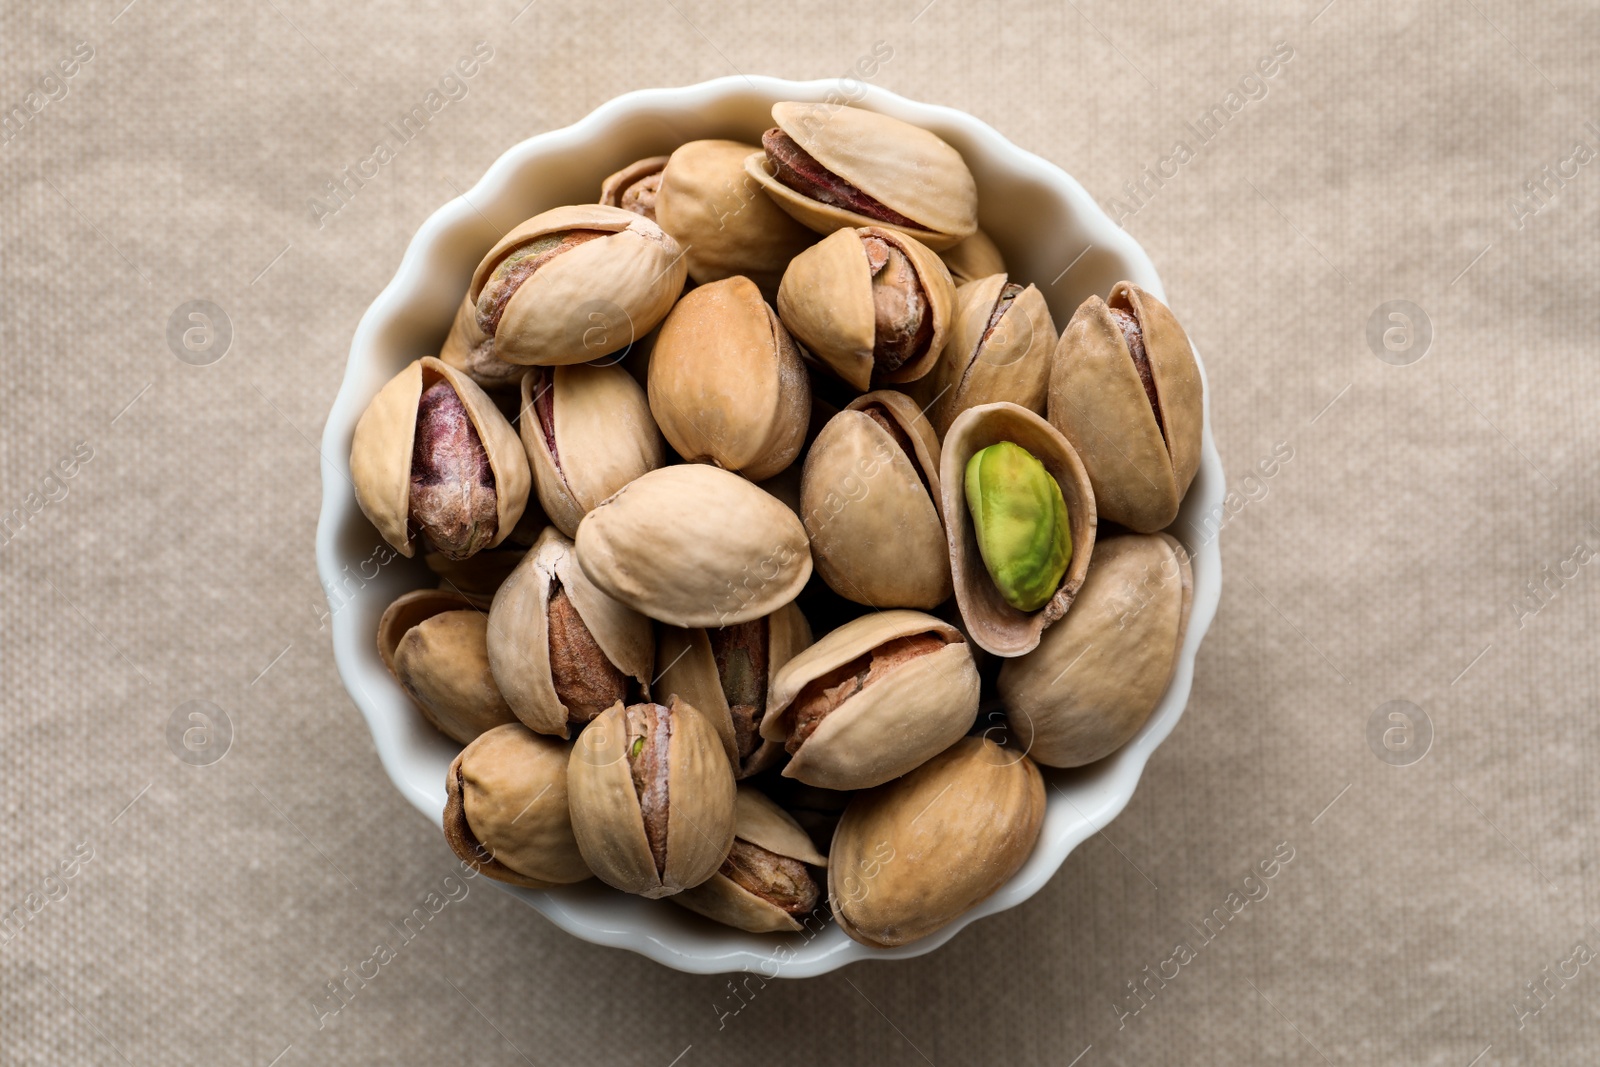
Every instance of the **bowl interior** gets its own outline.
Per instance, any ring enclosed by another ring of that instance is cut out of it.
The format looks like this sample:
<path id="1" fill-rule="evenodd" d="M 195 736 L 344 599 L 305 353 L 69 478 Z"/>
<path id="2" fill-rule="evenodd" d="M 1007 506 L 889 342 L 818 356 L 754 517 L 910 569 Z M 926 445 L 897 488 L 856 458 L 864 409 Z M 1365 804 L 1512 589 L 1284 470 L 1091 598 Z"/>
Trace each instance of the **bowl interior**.
<path id="1" fill-rule="evenodd" d="M 459 748 L 427 725 L 381 662 L 373 635 L 384 607 L 403 592 L 434 583 L 421 562 L 393 555 L 356 506 L 347 459 L 356 420 L 379 388 L 409 361 L 437 352 L 478 261 L 503 232 L 545 208 L 595 200 L 602 178 L 638 158 L 669 152 L 684 141 L 711 137 L 757 142 L 778 100 L 846 100 L 931 129 L 961 151 L 978 181 L 981 224 L 1002 250 L 1013 278 L 1034 283 L 1044 293 L 1059 329 L 1082 300 L 1126 278 L 1165 298 L 1153 266 L 1132 238 L 1110 221 L 1077 182 L 1053 165 L 1014 146 L 977 119 L 950 109 L 917 103 L 857 82 L 792 82 L 760 77 L 732 77 L 689 87 L 633 93 L 611 101 L 572 127 L 536 136 L 508 150 L 473 189 L 436 211 L 413 238 L 395 276 L 362 318 L 322 441 L 324 496 L 317 537 L 318 570 L 329 599 L 336 665 L 367 721 L 386 771 L 407 799 L 437 826 L 445 803 L 445 770 Z M 1201 466 L 1174 529 L 1193 553 L 1194 607 L 1175 675 L 1161 705 L 1131 742 L 1094 766 L 1045 772 L 1049 802 L 1039 844 L 1025 866 L 988 900 L 930 938 L 893 950 L 870 950 L 850 940 L 831 922 L 794 935 L 753 935 L 719 926 L 667 903 L 631 897 L 594 883 L 547 892 L 500 887 L 521 897 L 562 928 L 589 941 L 633 949 L 674 968 L 700 973 L 744 970 L 793 977 L 820 974 L 856 959 L 915 956 L 941 945 L 972 920 L 1014 906 L 1040 889 L 1074 847 L 1108 823 L 1127 803 L 1150 754 L 1174 727 L 1188 699 L 1196 650 L 1214 614 L 1220 591 L 1220 559 L 1214 538 L 1201 541 L 1206 519 L 1220 508 L 1225 482 L 1210 431 L 1208 394 Z"/>

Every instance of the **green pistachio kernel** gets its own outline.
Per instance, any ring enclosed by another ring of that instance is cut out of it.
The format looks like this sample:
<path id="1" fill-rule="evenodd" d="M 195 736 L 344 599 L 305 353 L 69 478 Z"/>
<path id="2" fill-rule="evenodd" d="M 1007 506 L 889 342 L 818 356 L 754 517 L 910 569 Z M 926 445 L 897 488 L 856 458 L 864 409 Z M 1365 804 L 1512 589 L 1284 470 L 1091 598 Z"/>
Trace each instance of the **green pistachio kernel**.
<path id="1" fill-rule="evenodd" d="M 1033 455 L 1015 443 L 1001 442 L 980 450 L 969 459 L 965 471 L 965 494 L 981 554 L 991 579 L 1008 604 L 1027 613 L 1038 609 L 1050 600 L 1066 571 L 1073 552 L 1066 505 L 1057 482 Z"/>

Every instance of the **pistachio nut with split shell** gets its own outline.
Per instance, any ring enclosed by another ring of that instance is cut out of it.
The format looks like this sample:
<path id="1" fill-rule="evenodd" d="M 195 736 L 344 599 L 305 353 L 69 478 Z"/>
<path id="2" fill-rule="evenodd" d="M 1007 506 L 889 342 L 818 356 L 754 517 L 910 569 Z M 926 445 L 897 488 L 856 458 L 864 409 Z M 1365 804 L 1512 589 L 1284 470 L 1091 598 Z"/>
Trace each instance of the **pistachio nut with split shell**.
<path id="1" fill-rule="evenodd" d="M 997 274 L 1006 274 L 1007 270 L 1001 252 L 990 237 L 981 228 L 968 237 L 940 253 L 940 257 L 945 263 L 957 287 Z"/>
<path id="2" fill-rule="evenodd" d="M 779 207 L 745 171 L 744 158 L 760 150 L 754 145 L 724 140 L 696 140 L 680 146 L 671 155 L 662 176 L 656 202 L 656 222 L 683 247 L 689 277 L 700 285 L 738 275 L 750 277 L 768 301 L 775 300 L 779 281 L 788 262 L 818 238 Z"/>
<path id="3" fill-rule="evenodd" d="M 425 565 L 439 578 L 438 589 L 459 594 L 473 606 L 486 611 L 489 607 L 495 592 L 525 555 L 526 547 L 512 546 L 508 540 L 498 548 L 484 550 L 464 560 L 454 560 L 440 552 L 429 552 L 424 557 Z"/>
<path id="4" fill-rule="evenodd" d="M 803 224 L 820 233 L 861 226 L 885 226 L 907 233 L 933 249 L 947 248 L 977 231 L 977 189 L 972 174 L 958 151 L 932 132 L 880 113 L 829 103 L 779 102 L 771 108 L 775 126 L 762 135 L 763 152 L 751 154 L 745 161 L 746 170 L 778 205 Z"/>
<path id="5" fill-rule="evenodd" d="M 950 335 L 932 372 L 918 383 L 932 400 L 927 412 L 936 430 L 945 434 L 957 415 L 972 407 L 1005 400 L 1041 415 L 1045 414 L 1056 329 L 1043 296 L 1035 286 L 1016 283 L 1003 274 L 994 274 L 958 287 Z"/>
<path id="6" fill-rule="evenodd" d="M 999 673 L 998 690 L 1013 734 L 1033 759 L 1046 766 L 1075 767 L 1102 759 L 1131 740 L 1164 696 L 1176 667 L 1193 596 L 1192 570 L 1186 550 L 1165 533 L 1121 536 L 1098 542 L 1086 579 L 1068 616 L 1045 632 L 1037 649 L 1006 662 Z"/>
<path id="7" fill-rule="evenodd" d="M 652 898 L 665 897 L 702 883 L 717 873 L 734 840 L 735 781 L 721 742 L 708 719 L 679 698 L 666 705 L 647 703 L 613 706 L 588 725 L 579 736 L 569 759 L 568 786 L 573 829 L 583 858 L 599 878 L 618 889 Z"/>
<path id="8" fill-rule="evenodd" d="M 631 703 L 648 695 L 653 667 L 654 640 L 651 622 L 597 589 L 578 565 L 572 543 L 553 528 L 548 528 L 496 594 L 488 616 L 487 654 L 496 682 L 518 719 L 537 732 L 568 738 L 571 725 L 580 727 L 619 701 Z"/>
<path id="9" fill-rule="evenodd" d="M 379 656 L 430 724 L 453 740 L 466 744 L 488 729 L 516 721 L 513 711 L 498 688 L 487 660 L 487 617 L 458 594 L 425 588 L 402 595 L 385 610 L 378 625 Z"/>
<path id="10" fill-rule="evenodd" d="M 493 340 L 494 357 L 506 362 L 546 366 L 590 362 L 625 348 L 652 329 L 664 316 L 683 288 L 686 272 L 679 245 L 648 218 L 626 209 L 597 204 L 556 207 L 519 224 L 492 247 L 476 268 L 468 295 L 476 309 L 478 330 Z"/>
<path id="11" fill-rule="evenodd" d="M 655 156 L 639 160 L 608 176 L 602 183 L 599 203 L 631 211 L 655 222 L 657 198 L 668 156 Z"/>
<path id="12" fill-rule="evenodd" d="M 510 534 L 524 511 L 530 481 L 526 458 L 510 424 L 483 390 L 463 373 L 432 357 L 425 357 L 403 369 L 381 388 L 358 420 L 351 444 L 350 469 L 358 505 L 387 542 L 409 558 L 414 553 L 413 529 L 442 553 L 458 560 L 499 544 Z"/>
<path id="13" fill-rule="evenodd" d="M 990 896 L 1024 865 L 1037 843 L 1046 806 L 1042 774 L 1030 759 L 981 736 L 965 738 L 898 780 L 854 796 L 835 833 L 829 853 L 828 888 L 833 915 L 848 936 L 865 945 L 884 948 L 906 944 L 936 932 Z"/>
<path id="14" fill-rule="evenodd" d="M 943 443 L 940 466 L 946 534 L 956 600 L 972 641 L 995 656 L 1016 657 L 1036 647 L 1044 630 L 1066 614 L 1085 578 L 1094 548 L 1097 525 L 1096 499 L 1083 467 L 1071 445 L 1042 417 L 1018 405 L 1003 402 L 973 407 L 957 417 Z M 1069 554 L 1052 591 L 1046 590 L 1039 606 L 1025 610 L 1010 601 L 1024 595 L 1038 601 L 1036 588 L 1001 589 L 995 575 L 1030 586 L 1043 562 L 1021 556 L 1054 550 L 1042 527 L 1060 522 L 1059 513 L 1050 508 L 1039 512 L 1030 505 L 1042 499 L 1058 499 L 1064 509 Z M 969 505 L 968 470 L 973 456 L 1000 443 L 1018 446 L 1035 464 L 997 464 L 979 487 L 990 504 L 980 518 L 991 525 L 979 532 Z M 1037 522 L 1041 529 L 1019 531 L 1018 524 Z M 999 558 L 995 549 L 1002 549 L 1009 558 Z"/>
<path id="15" fill-rule="evenodd" d="M 738 778 L 745 778 L 770 766 L 781 754 L 781 745 L 764 739 L 758 730 L 767 710 L 770 681 L 780 668 L 811 643 L 812 635 L 807 620 L 796 605 L 790 602 L 768 616 L 721 628 L 685 628 L 661 626 L 656 643 L 657 674 L 651 688 L 662 697 L 678 695 L 704 713 L 715 727 Z"/>
<path id="16" fill-rule="evenodd" d="M 451 762 L 446 779 L 446 802 L 442 822 L 446 841 L 461 861 L 496 880 L 529 888 L 546 888 L 583 881 L 592 876 L 579 851 L 570 820 L 567 785 L 569 753 L 567 744 L 514 723 L 492 728 L 473 741 Z"/>
<path id="17" fill-rule="evenodd" d="M 515 389 L 526 371 L 523 366 L 498 359 L 494 354 L 493 338 L 478 328 L 476 306 L 469 296 L 464 296 L 437 358 L 464 374 L 485 390 Z"/>
<path id="18" fill-rule="evenodd" d="M 904 234 L 876 226 L 840 230 L 799 254 L 790 264 L 779 287 L 777 311 L 783 323 L 819 360 L 860 392 L 879 384 L 895 385 L 914 381 L 930 371 L 946 343 L 956 291 L 945 266 L 931 250 Z"/>
<path id="19" fill-rule="evenodd" d="M 817 850 L 803 828 L 783 809 L 751 785 L 740 784 L 735 798 L 735 835 L 731 850 L 716 874 L 704 882 L 669 898 L 676 904 L 721 923 L 750 932 L 796 932 L 802 929 L 802 921 L 815 913 L 823 892 L 808 867 L 826 867 L 828 861 Z"/>
<path id="20" fill-rule="evenodd" d="M 1103 517 L 1139 532 L 1153 532 L 1171 525 L 1199 466 L 1203 418 L 1203 388 L 1198 364 L 1185 331 L 1161 300 L 1125 280 L 1115 285 L 1106 301 L 1092 296 L 1075 311 L 1057 346 L 1049 390 L 1048 417 L 1080 454 Z"/>
<path id="21" fill-rule="evenodd" d="M 893 610 L 866 615 L 837 628 L 791 660 L 773 678 L 768 710 L 761 724 L 762 737 L 783 742 L 791 757 L 782 774 L 812 785 L 839 790 L 866 789 L 902 775 L 957 741 L 973 725 L 979 702 L 980 681 L 969 646 L 957 628 L 930 615 L 908 610 Z"/>
<path id="22" fill-rule="evenodd" d="M 932 427 L 909 397 L 889 389 L 863 394 L 827 422 L 809 449 L 803 467 L 800 505 L 818 575 L 837 593 L 855 602 L 878 608 L 898 607 L 932 609 L 950 597 L 952 589 L 944 529 L 940 510 L 939 441 Z"/>
<path id="23" fill-rule="evenodd" d="M 574 536 L 581 519 L 590 509 L 639 476 L 665 464 L 665 450 L 643 389 L 625 369 L 618 365 L 580 364 L 527 370 L 521 384 L 521 412 L 518 429 L 528 460 L 537 498 L 554 525 L 569 537 Z"/>
<path id="24" fill-rule="evenodd" d="M 648 617 L 680 627 L 728 626 L 767 615 L 796 598 L 813 572 L 805 531 L 798 517 L 781 502 L 742 477 L 703 463 L 663 467 L 639 477 L 589 512 L 580 525 L 576 539 L 578 560 L 586 575 L 604 592 Z"/>
<path id="25" fill-rule="evenodd" d="M 774 476 L 792 463 L 804 443 L 811 404 L 810 382 L 797 345 L 750 278 L 734 277 L 702 285 L 686 293 L 663 320 L 648 366 L 648 405 L 663 434 L 679 455 L 692 462 L 708 462 L 758 481 Z"/>

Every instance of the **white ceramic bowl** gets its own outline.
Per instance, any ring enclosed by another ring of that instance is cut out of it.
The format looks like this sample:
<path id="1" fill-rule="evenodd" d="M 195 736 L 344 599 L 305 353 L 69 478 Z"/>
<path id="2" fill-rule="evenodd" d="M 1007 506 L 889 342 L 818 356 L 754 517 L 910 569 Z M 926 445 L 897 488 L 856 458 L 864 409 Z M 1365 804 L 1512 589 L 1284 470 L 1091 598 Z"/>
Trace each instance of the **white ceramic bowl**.
<path id="1" fill-rule="evenodd" d="M 437 827 L 445 804 L 444 774 L 458 747 L 428 726 L 380 661 L 374 637 L 379 616 L 392 598 L 432 581 L 421 563 L 397 557 L 384 565 L 384 543 L 356 505 L 347 464 L 355 422 L 379 388 L 406 363 L 437 351 L 479 259 L 505 230 L 546 208 L 594 200 L 602 177 L 636 159 L 669 152 L 682 141 L 716 137 L 758 142 L 776 101 L 837 99 L 848 88 L 855 103 L 933 130 L 963 153 L 978 182 L 981 224 L 1001 248 L 1013 277 L 1038 284 L 1060 326 L 1089 294 L 1105 295 L 1120 278 L 1165 297 L 1157 272 L 1135 240 L 1110 221 L 1076 180 L 1046 161 L 1015 146 L 986 124 L 959 111 L 918 103 L 857 82 L 794 82 L 764 77 L 729 77 L 693 86 L 636 92 L 614 99 L 571 127 L 535 136 L 507 150 L 471 190 L 435 211 L 413 238 L 395 275 L 363 316 L 353 339 L 344 380 L 323 435 L 324 491 L 316 548 L 319 575 L 329 596 L 335 661 L 346 687 L 366 718 L 383 765 L 399 791 Z M 1132 741 L 1110 757 L 1083 769 L 1046 772 L 1048 805 L 1038 846 L 1024 867 L 989 899 L 934 935 L 900 948 L 874 951 L 851 940 L 833 923 L 814 935 L 755 935 L 721 927 L 668 904 L 625 895 L 595 882 L 550 892 L 504 887 L 568 932 L 591 942 L 632 949 L 672 968 L 698 973 L 750 970 L 795 977 L 818 975 L 855 960 L 912 957 L 939 947 L 972 921 L 1012 907 L 1039 891 L 1076 846 L 1115 818 L 1129 800 L 1150 755 L 1179 721 L 1190 691 L 1195 653 L 1213 618 L 1220 594 L 1220 558 L 1214 538 L 1202 541 L 1205 516 L 1219 514 L 1225 480 L 1210 431 L 1209 394 L 1201 465 L 1175 528 L 1193 550 L 1194 606 L 1174 678 L 1159 708 Z"/>

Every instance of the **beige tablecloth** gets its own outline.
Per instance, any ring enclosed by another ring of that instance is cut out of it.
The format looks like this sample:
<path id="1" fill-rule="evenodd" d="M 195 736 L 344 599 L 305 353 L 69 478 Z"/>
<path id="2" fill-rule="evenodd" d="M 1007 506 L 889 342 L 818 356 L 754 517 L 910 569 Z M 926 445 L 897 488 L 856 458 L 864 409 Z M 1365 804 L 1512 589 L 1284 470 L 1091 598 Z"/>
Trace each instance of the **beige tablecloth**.
<path id="1" fill-rule="evenodd" d="M 472 1063 L 771 1064 L 1576 1063 L 1600 1044 L 1594 764 L 1600 755 L 1594 632 L 1600 605 L 1596 223 L 1600 223 L 1600 11 L 1589 3 L 1303 1 L 1273 5 L 1063 3 L 713 4 L 700 0 L 321 6 L 302 0 L 218 6 L 96 0 L 8 7 L 0 19 L 0 338 L 6 372 L 0 442 L 0 753 L 0 1058 L 9 1063 L 174 1064 Z M 933 956 L 730 994 L 727 979 L 677 975 L 629 953 L 583 945 L 484 883 L 449 903 L 334 1015 L 322 996 L 452 870 L 447 847 L 390 785 L 333 667 L 311 546 L 321 488 L 317 444 L 354 326 L 424 218 L 521 137 L 577 119 L 620 91 L 742 73 L 836 77 L 876 50 L 890 52 L 872 80 L 899 93 L 968 110 L 1075 175 L 1147 247 L 1208 366 L 1215 431 L 1235 495 L 1221 537 L 1226 585 L 1187 712 L 1127 809 L 1027 905 L 971 927 Z M 233 731 L 227 758 L 205 767 L 175 759 L 190 700 L 224 708 Z M 221 308 L 232 336 L 189 339 L 222 359 L 198 367 L 175 358 L 191 300 Z M 327 184 L 366 166 L 381 141 L 391 156 L 337 200 Z M 433 91 L 444 101 L 419 131 L 398 124 Z"/>

